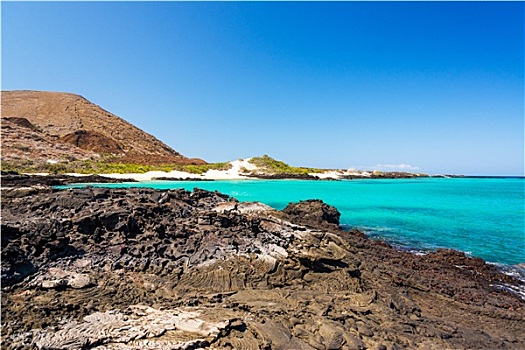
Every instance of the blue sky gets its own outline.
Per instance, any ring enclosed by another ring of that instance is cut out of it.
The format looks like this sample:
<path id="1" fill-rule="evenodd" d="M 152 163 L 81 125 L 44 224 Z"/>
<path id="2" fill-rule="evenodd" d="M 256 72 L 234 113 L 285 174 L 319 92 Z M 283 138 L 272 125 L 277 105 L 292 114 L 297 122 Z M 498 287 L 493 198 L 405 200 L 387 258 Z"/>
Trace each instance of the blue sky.
<path id="1" fill-rule="evenodd" d="M 77 93 L 154 135 L 186 156 L 199 157 L 211 162 L 268 154 L 293 165 L 337 168 L 400 169 L 437 173 L 524 175 L 524 2 L 325 2 L 13 2 L 2 2 L 2 90 L 30 89 Z"/>

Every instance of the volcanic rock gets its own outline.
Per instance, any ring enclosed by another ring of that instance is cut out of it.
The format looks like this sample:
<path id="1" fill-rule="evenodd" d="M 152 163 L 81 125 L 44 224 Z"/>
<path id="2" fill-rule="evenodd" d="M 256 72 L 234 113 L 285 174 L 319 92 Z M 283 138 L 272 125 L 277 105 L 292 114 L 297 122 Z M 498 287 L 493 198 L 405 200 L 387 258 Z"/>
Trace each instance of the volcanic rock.
<path id="1" fill-rule="evenodd" d="M 36 175 L 14 174 L 2 174 L 1 179 L 2 191 L 9 189 L 16 190 L 24 188 L 43 186 L 55 186 L 79 183 L 111 183 L 134 182 L 138 182 L 134 179 L 114 178 L 97 175 L 74 176 L 64 175 Z"/>
<path id="2" fill-rule="evenodd" d="M 245 174 L 245 176 L 254 178 L 271 180 L 284 179 L 307 180 L 322 180 L 318 177 L 313 175 L 307 174 L 282 173 L 274 173 L 266 174 L 262 172 L 256 172 L 258 173 L 250 174 Z"/>
<path id="3" fill-rule="evenodd" d="M 370 240 L 362 235 L 338 229 L 338 211 L 319 201 L 305 201 L 280 212 L 258 203 L 241 203 L 219 192 L 174 190 L 84 188 L 33 194 L 22 198 L 6 198 L 2 204 L 2 329 L 2 347 L 6 349 L 192 349 L 197 348 L 236 349 L 516 349 L 525 343 L 525 336 L 522 331 L 525 318 L 524 301 L 503 286 L 522 288 L 523 283 L 500 272 L 493 266 L 452 251 L 443 250 L 423 256 L 397 251 L 384 243 Z M 308 215 L 307 226 L 298 223 Z"/>
<path id="4" fill-rule="evenodd" d="M 209 181 L 215 181 L 214 179 L 198 178 L 193 178 L 188 177 L 184 178 L 170 177 L 152 177 L 151 180 L 160 181 Z"/>
<path id="5" fill-rule="evenodd" d="M 291 203 L 282 211 L 290 216 L 291 221 L 298 224 L 307 225 L 314 227 L 324 227 L 332 225 L 339 226 L 340 212 L 334 207 L 328 205 L 321 200 L 307 200 L 296 203 Z"/>

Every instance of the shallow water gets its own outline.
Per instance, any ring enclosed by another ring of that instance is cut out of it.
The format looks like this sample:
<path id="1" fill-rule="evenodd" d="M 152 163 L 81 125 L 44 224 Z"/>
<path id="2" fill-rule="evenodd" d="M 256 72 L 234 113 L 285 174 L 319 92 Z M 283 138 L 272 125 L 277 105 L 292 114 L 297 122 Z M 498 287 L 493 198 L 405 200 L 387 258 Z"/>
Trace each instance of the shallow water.
<path id="1" fill-rule="evenodd" d="M 149 187 L 157 189 L 183 188 L 190 190 L 197 187 L 209 190 L 217 190 L 235 197 L 242 201 L 259 201 L 281 210 L 290 202 L 309 199 L 321 199 L 341 211 L 341 224 L 348 227 L 358 227 L 374 238 L 386 240 L 401 247 L 425 251 L 441 247 L 457 249 L 490 262 L 511 265 L 525 263 L 525 178 L 467 179 L 419 178 L 418 179 L 318 181 L 296 180 L 248 180 L 201 182 L 193 181 L 179 182 L 155 181 L 121 184 L 92 184 L 98 187 Z"/>

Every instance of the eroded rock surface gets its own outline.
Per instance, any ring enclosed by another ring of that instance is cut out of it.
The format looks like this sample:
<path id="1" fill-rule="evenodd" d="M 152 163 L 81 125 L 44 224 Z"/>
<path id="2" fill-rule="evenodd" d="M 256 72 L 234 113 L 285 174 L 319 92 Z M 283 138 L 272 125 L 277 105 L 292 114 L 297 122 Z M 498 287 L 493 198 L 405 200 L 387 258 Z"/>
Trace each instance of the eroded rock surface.
<path id="1" fill-rule="evenodd" d="M 137 348 L 150 348 L 163 349 L 167 347 L 174 349 L 185 349 L 199 347 L 216 341 L 219 335 L 231 325 L 232 321 L 226 317 L 225 321 L 217 322 L 210 322 L 200 318 L 201 313 L 179 309 L 158 310 L 144 305 L 131 305 L 125 310 L 112 310 L 104 312 L 96 312 L 85 317 L 79 322 L 70 322 L 57 332 L 44 332 L 38 335 L 35 344 L 38 348 L 49 349 L 83 349 L 87 348 L 102 349 Z"/>
<path id="2" fill-rule="evenodd" d="M 336 208 L 328 205 L 320 200 L 308 200 L 297 203 L 290 203 L 287 207 L 283 209 L 283 212 L 289 215 L 292 221 L 299 224 L 308 225 L 315 227 L 324 226 L 322 227 L 337 226 L 339 225 L 340 213 Z"/>
<path id="3" fill-rule="evenodd" d="M 2 203 L 2 346 L 6 349 L 191 349 L 200 348 L 235 349 L 518 349 L 525 344 L 523 329 L 525 314 L 524 301 L 500 286 L 511 285 L 520 288 L 520 282 L 499 272 L 492 266 L 454 251 L 442 250 L 423 256 L 397 251 L 385 243 L 369 240 L 358 232 L 346 232 L 338 229 L 338 211 L 319 201 L 300 202 L 280 213 L 260 203 L 241 203 L 217 192 L 172 190 L 86 188 L 6 198 Z"/>

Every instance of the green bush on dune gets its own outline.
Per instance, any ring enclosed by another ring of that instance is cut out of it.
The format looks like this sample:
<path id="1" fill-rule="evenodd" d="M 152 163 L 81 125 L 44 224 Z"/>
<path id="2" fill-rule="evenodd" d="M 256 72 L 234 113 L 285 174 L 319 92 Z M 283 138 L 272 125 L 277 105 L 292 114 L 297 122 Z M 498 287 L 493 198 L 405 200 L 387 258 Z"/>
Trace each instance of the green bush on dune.
<path id="1" fill-rule="evenodd" d="M 179 168 L 181 169 L 173 169 L 187 172 L 195 174 L 202 174 L 208 171 L 209 170 L 228 170 L 231 168 L 231 164 L 228 162 L 219 162 L 217 163 L 213 163 L 201 165 L 184 165 Z"/>
<path id="2" fill-rule="evenodd" d="M 58 174 L 67 173 L 98 174 L 117 173 L 121 174 L 132 173 L 145 173 L 151 171 L 162 171 L 169 172 L 173 170 L 186 172 L 194 174 L 203 174 L 210 170 L 229 170 L 232 164 L 228 162 L 223 162 L 195 165 L 166 164 L 154 165 L 150 165 L 126 163 L 121 163 L 110 157 L 110 158 L 82 160 L 70 160 L 64 159 L 57 163 L 38 162 L 29 160 L 16 162 L 2 162 L 1 167 L 2 171 L 15 171 L 21 173 L 47 173 Z M 323 169 L 303 167 L 294 167 L 282 161 L 276 160 L 267 155 L 260 157 L 251 158 L 250 162 L 259 168 L 251 173 L 281 174 L 302 175 L 317 172 L 323 172 Z M 243 172 L 249 172 L 245 168 Z"/>
<path id="3" fill-rule="evenodd" d="M 125 163 L 114 162 L 106 160 L 87 160 L 65 161 L 52 164 L 44 162 L 34 162 L 29 160 L 15 163 L 2 161 L 1 168 L 2 171 L 15 171 L 21 173 L 50 173 L 55 174 L 70 173 L 93 174 L 116 173 L 122 174 L 131 173 L 145 173 L 151 171 L 162 171 L 169 172 L 173 170 L 182 171 L 195 174 L 202 174 L 211 169 L 216 170 L 227 170 L 231 168 L 231 164 L 226 162 L 197 165 L 164 164 L 158 165 L 148 165 Z"/>
<path id="4" fill-rule="evenodd" d="M 265 172 L 271 174 L 306 174 L 319 172 L 323 172 L 325 170 L 317 168 L 299 167 L 294 167 L 287 164 L 282 161 L 276 160 L 267 155 L 263 155 L 262 157 L 254 157 L 249 160 L 249 162 L 257 166 L 258 170 L 255 172 Z"/>

